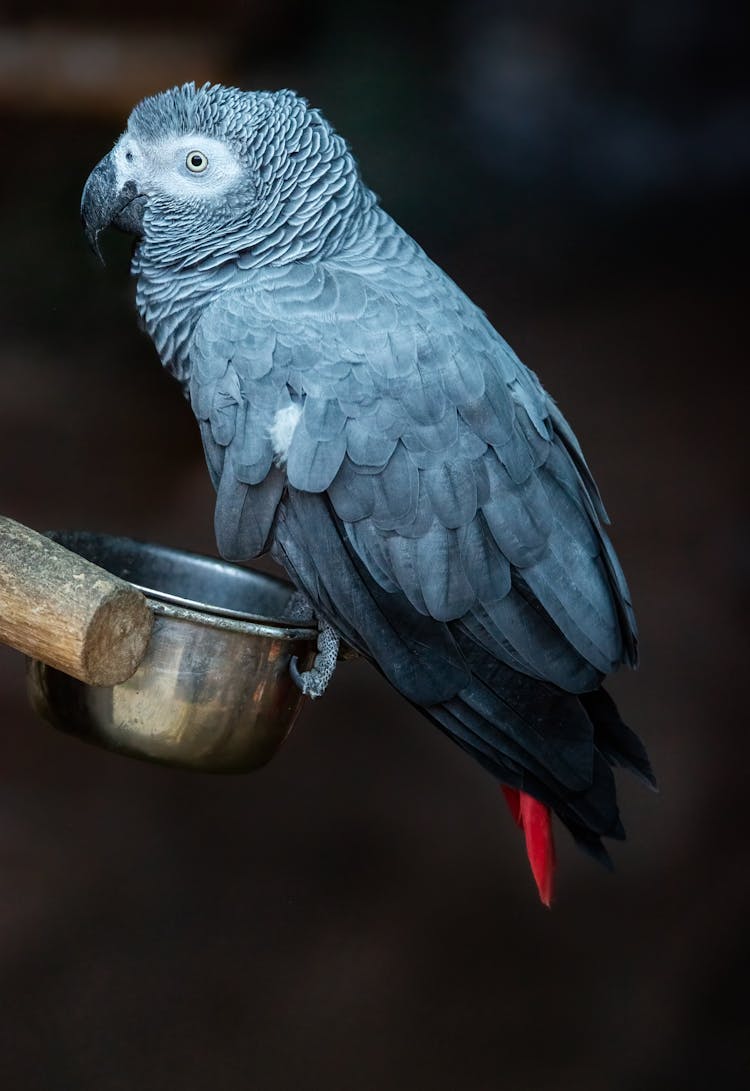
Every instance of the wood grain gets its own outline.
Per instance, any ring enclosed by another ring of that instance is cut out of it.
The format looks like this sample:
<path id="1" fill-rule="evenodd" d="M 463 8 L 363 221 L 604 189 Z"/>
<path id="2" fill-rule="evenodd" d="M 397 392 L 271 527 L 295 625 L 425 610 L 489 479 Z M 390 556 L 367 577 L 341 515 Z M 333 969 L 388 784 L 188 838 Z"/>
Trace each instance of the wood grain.
<path id="1" fill-rule="evenodd" d="M 143 594 L 130 585 L 40 534 L 8 518 L 0 516 L 0 641 L 89 684 L 109 687 L 125 680 L 133 674 L 145 653 L 153 623 L 153 615 Z"/>

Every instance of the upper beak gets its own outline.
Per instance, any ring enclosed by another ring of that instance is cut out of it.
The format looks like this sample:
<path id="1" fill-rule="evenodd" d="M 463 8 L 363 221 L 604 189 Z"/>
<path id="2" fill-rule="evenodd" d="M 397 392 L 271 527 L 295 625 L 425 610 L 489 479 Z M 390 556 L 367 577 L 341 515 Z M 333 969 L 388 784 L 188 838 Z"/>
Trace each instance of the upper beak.
<path id="1" fill-rule="evenodd" d="M 88 244 L 103 263 L 98 241 L 100 233 L 110 226 L 139 235 L 143 232 L 143 213 L 146 197 L 138 193 L 136 182 L 129 180 L 119 188 L 114 163 L 110 154 L 104 157 L 90 174 L 83 191 L 81 206 L 81 219 Z"/>

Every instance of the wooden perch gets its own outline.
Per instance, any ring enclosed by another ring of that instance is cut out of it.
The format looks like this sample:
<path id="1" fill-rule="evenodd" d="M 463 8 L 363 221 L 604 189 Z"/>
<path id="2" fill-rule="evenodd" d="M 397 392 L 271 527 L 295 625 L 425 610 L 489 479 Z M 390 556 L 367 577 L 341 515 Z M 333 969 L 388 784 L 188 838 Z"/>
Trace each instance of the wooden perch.
<path id="1" fill-rule="evenodd" d="M 88 684 L 110 686 L 122 682 L 133 674 L 145 653 L 151 632 L 153 616 L 144 596 L 135 588 L 42 535 L 0 515 L 0 641 Z"/>

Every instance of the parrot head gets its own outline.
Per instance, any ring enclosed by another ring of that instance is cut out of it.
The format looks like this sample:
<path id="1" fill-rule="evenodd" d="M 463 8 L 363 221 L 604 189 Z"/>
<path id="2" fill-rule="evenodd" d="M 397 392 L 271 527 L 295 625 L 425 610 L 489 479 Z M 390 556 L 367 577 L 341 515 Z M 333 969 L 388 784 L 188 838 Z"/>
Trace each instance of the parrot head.
<path id="1" fill-rule="evenodd" d="M 133 234 L 151 261 L 172 267 L 198 264 L 224 254 L 255 253 L 259 260 L 278 260 L 279 252 L 291 259 L 320 251 L 344 232 L 360 187 L 356 166 L 346 144 L 318 112 L 292 91 L 248 92 L 213 84 L 196 88 L 192 82 L 145 99 L 132 112 L 126 130 L 89 176 L 82 196 L 81 217 L 89 243 L 99 256 L 98 237 L 109 225 Z"/>

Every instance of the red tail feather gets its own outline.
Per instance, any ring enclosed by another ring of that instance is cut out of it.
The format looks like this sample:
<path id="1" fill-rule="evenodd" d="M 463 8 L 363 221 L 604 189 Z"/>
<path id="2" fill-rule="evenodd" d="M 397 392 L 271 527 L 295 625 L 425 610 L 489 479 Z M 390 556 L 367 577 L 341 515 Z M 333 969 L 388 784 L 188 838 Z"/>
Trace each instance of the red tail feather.
<path id="1" fill-rule="evenodd" d="M 526 793 L 503 785 L 502 790 L 514 820 L 524 832 L 527 855 L 542 903 L 549 908 L 552 899 L 555 862 L 555 854 L 550 809 Z"/>

